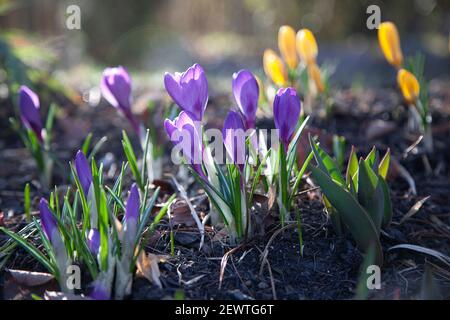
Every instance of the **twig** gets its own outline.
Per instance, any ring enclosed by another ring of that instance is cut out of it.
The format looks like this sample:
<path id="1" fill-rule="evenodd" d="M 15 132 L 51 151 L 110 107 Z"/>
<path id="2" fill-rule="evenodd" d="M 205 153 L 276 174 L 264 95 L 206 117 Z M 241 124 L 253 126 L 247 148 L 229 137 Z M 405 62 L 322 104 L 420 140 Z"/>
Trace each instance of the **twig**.
<path id="1" fill-rule="evenodd" d="M 229 256 L 236 252 L 237 251 L 242 248 L 247 244 L 244 243 L 230 250 L 224 254 L 221 260 L 220 270 L 219 279 L 219 291 L 221 288 L 222 284 L 225 270 Z"/>
<path id="2" fill-rule="evenodd" d="M 271 286 L 273 298 L 273 300 L 277 300 L 277 296 L 276 292 L 275 283 L 271 267 L 270 262 L 267 260 L 265 260 L 269 274 Z M 260 252 L 262 254 L 261 250 L 257 247 L 257 248 Z M 260 275 L 261 277 L 261 272 Z"/>
<path id="3" fill-rule="evenodd" d="M 423 135 L 420 135 L 416 141 L 407 148 L 405 150 L 402 155 L 403 159 L 406 159 L 408 157 L 409 153 L 413 151 L 422 140 L 423 139 Z"/>
<path id="4" fill-rule="evenodd" d="M 269 247 L 276 237 L 276 236 L 289 228 L 291 228 L 297 226 L 297 223 L 292 223 L 287 225 L 282 228 L 278 229 L 271 237 L 266 245 L 266 246 L 262 254 L 261 259 L 262 260 L 259 273 L 261 277 L 262 273 L 264 264 L 269 262 L 268 261 L 267 258 L 269 250 Z"/>

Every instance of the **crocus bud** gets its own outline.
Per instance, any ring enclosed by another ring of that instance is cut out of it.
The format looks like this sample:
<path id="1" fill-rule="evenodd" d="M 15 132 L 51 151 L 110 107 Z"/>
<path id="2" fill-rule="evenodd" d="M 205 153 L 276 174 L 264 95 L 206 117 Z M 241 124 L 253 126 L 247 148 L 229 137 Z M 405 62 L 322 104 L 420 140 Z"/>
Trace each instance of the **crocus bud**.
<path id="1" fill-rule="evenodd" d="M 320 68 L 316 65 L 318 64 L 314 63 L 308 66 L 308 74 L 310 78 L 314 83 L 318 91 L 319 92 L 323 92 L 325 88 L 324 83 L 323 84 Z"/>
<path id="2" fill-rule="evenodd" d="M 379 44 L 385 57 L 390 64 L 397 68 L 400 68 L 403 62 L 403 56 L 401 48 L 399 34 L 397 29 L 395 25 L 391 22 L 384 22 L 380 24 L 378 31 L 378 36 Z"/>
<path id="3" fill-rule="evenodd" d="M 198 64 L 194 64 L 184 72 L 172 74 L 166 72 L 164 78 L 165 89 L 177 105 L 191 117 L 194 121 L 202 121 L 204 112 L 206 108 L 208 100 L 208 85 L 206 76 L 202 67 Z"/>
<path id="4" fill-rule="evenodd" d="M 21 115 L 21 119 L 24 125 L 35 133 L 39 141 L 43 143 L 43 127 L 41 118 L 39 112 L 40 104 L 38 96 L 30 89 L 26 86 L 22 85 L 19 91 L 19 104 Z"/>
<path id="5" fill-rule="evenodd" d="M 54 238 L 55 234 L 55 232 L 58 232 L 56 219 L 54 217 L 49 207 L 47 200 L 43 198 L 41 198 L 39 206 L 40 212 L 41 225 L 44 232 L 47 237 L 50 241 L 51 243 Z"/>
<path id="6" fill-rule="evenodd" d="M 273 107 L 274 118 L 275 126 L 279 131 L 279 137 L 285 148 L 287 149 L 297 124 L 299 118 L 301 105 L 295 89 L 291 88 L 280 88 L 277 93 L 274 100 Z"/>
<path id="7" fill-rule="evenodd" d="M 84 193 L 87 198 L 89 191 L 89 189 L 92 183 L 93 178 L 92 177 L 92 173 L 91 168 L 84 154 L 80 149 L 77 153 L 74 161 L 77 174 Z"/>
<path id="8" fill-rule="evenodd" d="M 139 211 L 140 203 L 139 192 L 136 183 L 133 183 L 131 187 L 129 196 L 127 201 L 125 213 L 125 217 L 124 217 L 127 224 L 132 223 L 136 223 L 139 219 Z"/>
<path id="9" fill-rule="evenodd" d="M 130 122 L 137 134 L 140 134 L 139 124 L 132 113 L 131 108 L 131 79 L 125 68 L 121 66 L 118 67 L 108 68 L 104 70 L 101 84 L 101 91 L 103 96 L 111 105 L 119 110 Z"/>
<path id="10" fill-rule="evenodd" d="M 318 53 L 318 48 L 316 40 L 312 32 L 308 29 L 301 29 L 297 34 L 297 50 L 300 57 L 306 65 L 310 65 L 315 63 Z"/>
<path id="11" fill-rule="evenodd" d="M 257 80 L 251 72 L 247 70 L 241 70 L 238 72 L 233 74 L 232 83 L 233 94 L 238 107 L 240 111 L 244 118 L 245 125 L 246 129 L 255 128 L 256 118 L 256 113 L 258 105 L 259 95 L 259 88 Z"/>
<path id="12" fill-rule="evenodd" d="M 100 235 L 98 229 L 93 228 L 89 230 L 87 237 L 87 241 L 88 247 L 91 252 L 94 256 L 97 256 L 99 252 L 100 244 Z"/>
<path id="13" fill-rule="evenodd" d="M 410 104 L 415 104 L 418 97 L 420 93 L 420 85 L 416 77 L 410 72 L 404 69 L 399 69 L 397 76 L 397 81 L 400 88 L 403 96 L 406 102 Z"/>
<path id="14" fill-rule="evenodd" d="M 201 164 L 202 164 L 202 158 L 203 148 L 199 126 L 199 123 L 195 123 L 186 112 L 182 111 L 175 120 L 166 119 L 164 123 L 165 130 L 168 135 L 170 140 L 176 145 L 181 144 L 180 146 L 183 150 L 183 154 L 189 164 L 191 164 L 198 174 L 199 173 L 203 178 L 204 175 Z"/>
<path id="15" fill-rule="evenodd" d="M 240 114 L 234 111 L 230 111 L 225 119 L 222 131 L 223 139 L 226 150 L 231 159 L 233 163 L 238 165 L 241 171 L 243 170 L 245 162 L 245 142 L 246 138 L 244 125 Z"/>
<path id="16" fill-rule="evenodd" d="M 291 69 L 296 69 L 298 64 L 298 60 L 296 48 L 296 33 L 294 29 L 289 26 L 285 25 L 280 27 L 278 34 L 278 43 L 279 49 L 283 58 L 287 65 Z"/>
<path id="17" fill-rule="evenodd" d="M 280 57 L 271 49 L 265 49 L 263 57 L 263 64 L 264 70 L 266 74 L 276 85 L 281 86 L 285 84 L 286 82 L 287 75 L 284 64 Z"/>

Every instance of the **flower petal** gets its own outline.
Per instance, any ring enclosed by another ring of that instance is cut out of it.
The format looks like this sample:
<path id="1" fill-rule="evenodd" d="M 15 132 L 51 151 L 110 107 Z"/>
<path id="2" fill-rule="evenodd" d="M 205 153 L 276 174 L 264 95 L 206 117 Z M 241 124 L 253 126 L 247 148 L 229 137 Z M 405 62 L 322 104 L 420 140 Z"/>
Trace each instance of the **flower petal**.
<path id="1" fill-rule="evenodd" d="M 92 173 L 91 168 L 84 154 L 80 149 L 77 153 L 74 161 L 77 174 L 84 192 L 85 196 L 87 196 L 93 179 L 92 177 Z"/>
<path id="2" fill-rule="evenodd" d="M 245 121 L 245 125 L 247 129 L 255 127 L 256 117 L 256 113 L 258 105 L 259 93 L 259 88 L 257 80 L 251 72 L 247 70 L 241 70 L 237 73 L 233 74 L 232 86 L 233 90 L 233 94 L 237 104 L 240 111 L 244 117 Z"/>

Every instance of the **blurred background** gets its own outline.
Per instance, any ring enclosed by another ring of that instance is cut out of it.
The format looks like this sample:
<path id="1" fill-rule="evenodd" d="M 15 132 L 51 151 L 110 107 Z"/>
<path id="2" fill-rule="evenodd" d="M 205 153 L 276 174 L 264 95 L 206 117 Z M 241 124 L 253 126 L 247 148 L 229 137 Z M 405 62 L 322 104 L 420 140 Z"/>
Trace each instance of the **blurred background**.
<path id="1" fill-rule="evenodd" d="M 330 60 L 337 68 L 332 81 L 346 87 L 356 81 L 370 84 L 391 85 L 395 79 L 395 72 L 384 60 L 379 49 L 375 30 L 366 28 L 367 6 L 375 4 L 381 8 L 381 21 L 389 20 L 394 21 L 399 29 L 405 56 L 421 50 L 427 57 L 427 77 L 448 77 L 450 68 L 449 57 L 450 0 L 399 0 L 395 1 L 361 0 L 172 0 L 159 1 L 139 0 L 0 0 L 1 58 L 3 65 L 8 64 L 8 54 L 17 54 L 21 62 L 34 68 L 48 70 L 60 81 L 82 89 L 98 82 L 101 69 L 111 65 L 122 65 L 127 67 L 135 77 L 145 80 L 145 85 L 157 89 L 162 88 L 162 75 L 164 71 L 182 71 L 197 61 L 203 65 L 216 88 L 228 87 L 232 73 L 244 67 L 262 75 L 262 54 L 265 48 L 277 49 L 277 31 L 281 25 L 288 24 L 297 29 L 308 27 L 315 33 L 319 46 L 319 63 Z M 69 15 L 66 11 L 69 5 L 77 5 L 80 10 L 80 30 L 70 30 L 65 26 Z M 0 80 L 5 77 L 4 71 L 0 76 Z"/>

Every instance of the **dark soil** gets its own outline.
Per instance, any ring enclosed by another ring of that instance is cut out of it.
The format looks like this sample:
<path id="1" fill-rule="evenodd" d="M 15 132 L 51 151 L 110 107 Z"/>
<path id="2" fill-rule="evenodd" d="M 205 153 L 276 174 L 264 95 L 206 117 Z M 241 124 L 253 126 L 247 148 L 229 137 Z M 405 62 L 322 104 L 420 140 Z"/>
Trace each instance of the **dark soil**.
<path id="1" fill-rule="evenodd" d="M 168 257 L 166 263 L 160 263 L 162 290 L 139 277 L 134 280 L 132 299 L 171 299 L 180 291 L 189 299 L 351 299 L 355 293 L 362 256 L 351 239 L 336 236 L 324 212 L 318 191 L 305 183 L 297 204 L 301 212 L 304 249 L 301 256 L 297 229 L 293 227 L 275 235 L 268 249 L 268 264 L 264 264 L 261 257 L 269 240 L 278 229 L 275 211 L 272 218 L 264 220 L 264 233 L 236 248 L 212 239 L 218 234 L 209 227 L 203 249 L 198 251 L 200 236 L 195 226 L 185 225 L 174 226 L 176 244 L 174 257 Z M 450 267 L 430 256 L 407 250 L 387 250 L 396 244 L 413 244 L 436 250 L 450 257 L 450 150 L 448 146 L 450 139 L 450 83 L 435 80 L 430 89 L 434 123 L 435 153 L 425 159 L 419 147 L 405 157 L 404 152 L 418 137 L 406 130 L 407 110 L 401 103 L 394 88 L 371 90 L 343 90 L 335 95 L 335 116 L 329 121 L 314 119 L 310 125 L 324 130 L 322 143 L 326 146 L 331 134 L 336 133 L 346 137 L 348 147 L 355 144 L 360 155 L 366 154 L 374 144 L 382 151 L 390 147 L 396 163 L 401 164 L 411 175 L 416 182 L 417 195 L 413 195 L 407 183 L 394 169 L 389 175 L 394 214 L 393 223 L 381 234 L 386 264 L 382 267 L 382 289 L 371 292 L 371 299 L 419 299 L 425 265 L 432 268 L 443 298 L 450 299 Z M 55 148 L 64 165 L 72 158 L 88 132 L 93 131 L 95 141 L 105 134 L 109 140 L 97 156 L 97 161 L 105 161 L 105 171 L 114 176 L 124 158 L 121 146 L 121 128 L 130 129 L 113 108 L 106 106 L 92 108 L 67 104 L 63 108 L 56 123 Z M 33 161 L 19 141 L 9 130 L 6 119 L 12 113 L 10 104 L 0 108 L 2 131 L 0 145 L 0 211 L 4 216 L 4 222 L 9 228 L 16 229 L 23 223 L 23 189 L 26 182 L 32 181 L 33 208 L 35 208 L 39 197 L 49 195 L 40 188 Z M 168 223 L 164 221 L 148 246 L 147 251 L 169 256 Z M 10 258 L 7 267 L 35 271 L 45 271 L 22 250 L 18 249 Z M 226 109 L 213 107 L 226 98 L 217 97 L 211 101 L 207 111 L 210 126 L 221 127 Z M 417 201 L 426 196 L 431 196 L 416 214 L 401 224 L 401 219 Z M 376 130 L 376 137 L 368 136 L 368 130 L 378 119 L 390 125 L 390 130 Z M 232 250 L 220 283 L 221 261 L 224 254 Z M 70 183 L 61 169 L 55 174 L 58 185 Z M 203 201 L 197 207 L 200 215 L 209 209 Z M 0 271 L 0 288 L 2 292 L 5 272 Z M 191 196 L 199 195 L 199 189 L 188 188 Z M 425 172 L 426 160 L 433 172 Z M 175 169 L 167 164 L 166 171 L 174 173 Z M 0 244 L 6 239 L 2 233 Z M 159 103 L 159 110 L 165 104 Z"/>

